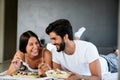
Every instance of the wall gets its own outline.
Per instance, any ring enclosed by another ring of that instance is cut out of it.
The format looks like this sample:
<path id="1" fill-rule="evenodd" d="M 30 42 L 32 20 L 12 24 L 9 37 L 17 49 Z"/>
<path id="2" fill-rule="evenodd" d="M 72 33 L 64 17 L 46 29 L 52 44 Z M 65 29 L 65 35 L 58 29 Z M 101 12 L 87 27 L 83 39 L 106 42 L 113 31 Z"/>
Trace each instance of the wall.
<path id="1" fill-rule="evenodd" d="M 18 4 L 18 1 L 16 0 L 5 0 L 5 14 L 3 15 L 5 15 L 4 30 L 4 60 L 7 60 L 12 59 L 14 54 L 15 54 L 16 50 L 16 46 L 17 40 L 16 42 L 17 38 L 17 10 L 18 6 L 17 8 Z"/>
<path id="2" fill-rule="evenodd" d="M 16 50 L 16 44 L 17 38 L 16 40 L 17 32 L 17 2 L 18 4 L 17 0 L 0 0 L 0 63 L 4 63 L 2 62 L 12 59 L 14 54 L 15 54 Z"/>
<path id="3" fill-rule="evenodd" d="M 118 47 L 120 51 L 120 0 L 119 1 L 119 7 L 118 12 L 119 10 L 118 15 L 119 13 L 118 18 Z M 119 75 L 118 80 L 120 80 L 120 62 L 119 64 L 119 73 L 118 77 Z M 120 60 L 120 55 L 119 57 L 119 62 Z"/>
<path id="4" fill-rule="evenodd" d="M 18 0 L 18 26 L 17 30 L 18 34 L 17 37 L 17 42 L 19 40 L 19 35 L 20 37 L 21 33 L 29 29 L 34 31 L 40 38 L 43 38 L 47 41 L 45 42 L 49 42 L 49 37 L 46 35 L 45 30 L 46 26 L 51 22 L 55 20 L 60 18 L 64 18 L 69 19 L 72 24 L 74 32 L 78 30 L 80 27 L 85 26 L 87 30 L 85 30 L 87 31 L 83 34 L 82 39 L 93 42 L 96 46 L 112 46 L 112 47 L 117 45 L 117 24 L 118 10 L 118 0 Z M 18 46 L 18 42 L 17 43 L 17 47 Z"/>
<path id="5" fill-rule="evenodd" d="M 4 0 L 0 0 L 0 63 L 4 62 L 3 61 L 3 48 L 4 50 L 3 46 L 4 48 L 3 42 L 4 44 Z"/>

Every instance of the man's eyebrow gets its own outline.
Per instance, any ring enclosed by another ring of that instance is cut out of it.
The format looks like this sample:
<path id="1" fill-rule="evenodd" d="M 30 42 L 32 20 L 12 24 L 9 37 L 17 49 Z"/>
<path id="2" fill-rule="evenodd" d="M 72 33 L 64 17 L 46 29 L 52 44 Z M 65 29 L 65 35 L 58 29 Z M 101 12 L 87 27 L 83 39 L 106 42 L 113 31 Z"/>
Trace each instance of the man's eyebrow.
<path id="1" fill-rule="evenodd" d="M 54 36 L 53 38 L 49 38 L 51 39 L 55 39 Z"/>

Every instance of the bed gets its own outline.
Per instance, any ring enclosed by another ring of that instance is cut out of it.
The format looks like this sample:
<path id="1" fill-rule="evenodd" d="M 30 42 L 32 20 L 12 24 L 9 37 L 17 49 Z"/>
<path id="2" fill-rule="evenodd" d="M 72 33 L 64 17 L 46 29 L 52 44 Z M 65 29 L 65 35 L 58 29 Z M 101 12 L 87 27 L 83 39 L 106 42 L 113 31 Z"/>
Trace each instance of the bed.
<path id="1" fill-rule="evenodd" d="M 118 72 L 116 73 L 108 73 L 103 75 L 102 80 L 118 80 Z"/>
<path id="2" fill-rule="evenodd" d="M 6 71 L 5 71 L 1 73 L 0 74 L 0 80 L 61 80 L 63 79 L 58 79 L 50 77 L 38 78 L 29 78 L 25 77 L 27 78 L 23 77 L 25 78 L 19 77 L 14 77 L 5 75 L 6 73 Z M 102 75 L 102 80 L 118 80 L 118 73 L 111 73 L 109 72 Z"/>

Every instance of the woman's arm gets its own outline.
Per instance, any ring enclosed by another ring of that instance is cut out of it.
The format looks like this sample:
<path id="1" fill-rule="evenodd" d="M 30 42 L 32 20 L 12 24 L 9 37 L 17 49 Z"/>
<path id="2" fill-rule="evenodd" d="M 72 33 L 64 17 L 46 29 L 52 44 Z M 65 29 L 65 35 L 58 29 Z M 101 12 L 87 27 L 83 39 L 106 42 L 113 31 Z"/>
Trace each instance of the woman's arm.
<path id="1" fill-rule="evenodd" d="M 49 50 L 45 49 L 44 55 L 45 53 L 44 58 L 44 62 L 50 66 L 52 69 L 52 64 L 53 66 L 52 61 L 52 54 Z"/>
<path id="2" fill-rule="evenodd" d="M 53 69 L 60 69 L 61 71 L 61 65 L 54 62 L 53 63 Z"/>
<path id="3" fill-rule="evenodd" d="M 52 69 L 52 55 L 50 51 L 46 49 L 44 50 L 44 54 L 43 58 L 44 62 L 39 64 L 38 67 L 38 74 L 40 75 L 44 75 L 47 70 Z"/>
<path id="4" fill-rule="evenodd" d="M 20 60 L 22 59 L 23 61 L 24 55 L 22 52 L 18 51 L 17 51 L 14 56 L 13 60 L 12 60 L 10 65 L 7 71 L 7 75 L 11 75 L 19 68 L 20 64 Z"/>

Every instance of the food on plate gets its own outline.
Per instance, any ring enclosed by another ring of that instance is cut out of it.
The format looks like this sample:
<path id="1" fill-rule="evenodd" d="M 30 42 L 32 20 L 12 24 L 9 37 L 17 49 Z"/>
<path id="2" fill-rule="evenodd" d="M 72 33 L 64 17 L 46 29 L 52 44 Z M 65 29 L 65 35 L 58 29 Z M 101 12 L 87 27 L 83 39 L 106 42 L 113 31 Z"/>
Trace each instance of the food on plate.
<path id="1" fill-rule="evenodd" d="M 38 78 L 39 77 L 38 73 L 25 71 L 17 71 L 13 73 L 12 76 L 19 77 L 25 77 L 34 78 Z"/>
<path id="2" fill-rule="evenodd" d="M 71 74 L 71 72 L 62 71 L 58 69 L 54 70 L 50 70 L 46 71 L 47 78 L 48 77 L 61 78 L 63 79 L 68 78 Z"/>

